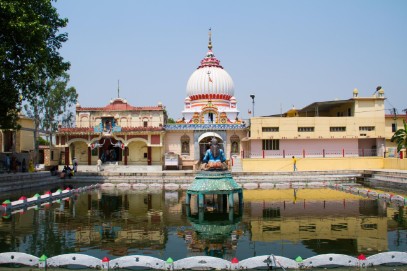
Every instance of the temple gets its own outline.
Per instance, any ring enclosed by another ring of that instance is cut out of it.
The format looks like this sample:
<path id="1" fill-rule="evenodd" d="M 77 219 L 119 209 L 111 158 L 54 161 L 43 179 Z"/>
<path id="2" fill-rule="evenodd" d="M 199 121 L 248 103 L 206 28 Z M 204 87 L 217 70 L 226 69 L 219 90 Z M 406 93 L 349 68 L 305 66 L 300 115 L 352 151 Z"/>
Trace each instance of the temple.
<path id="1" fill-rule="evenodd" d="M 239 111 L 237 107 L 237 101 L 234 95 L 234 84 L 232 78 L 223 67 L 213 53 L 211 31 L 209 31 L 208 51 L 198 67 L 190 76 L 186 88 L 186 97 L 184 101 L 184 109 L 182 112 L 182 117 L 173 124 L 167 124 L 165 127 L 166 132 L 165 139 L 165 153 L 174 153 L 180 157 L 180 167 L 185 168 L 198 169 L 197 165 L 203 158 L 212 138 L 216 138 L 228 161 L 233 157 L 239 156 L 242 148 L 240 143 L 242 138 L 247 136 L 247 130 L 246 125 L 239 117 Z"/>
<path id="2" fill-rule="evenodd" d="M 69 164 L 75 156 L 80 164 L 96 165 L 98 158 L 105 162 L 110 162 L 127 165 L 148 165 L 161 164 L 162 158 L 164 131 L 163 127 L 167 117 L 164 106 L 160 103 L 156 106 L 150 106 L 138 107 L 130 105 L 126 100 L 118 97 L 110 101 L 110 103 L 104 107 L 83 107 L 78 103 L 76 106 L 76 127 L 60 127 L 56 136 L 56 145 L 64 148 L 63 157 L 65 164 Z"/>

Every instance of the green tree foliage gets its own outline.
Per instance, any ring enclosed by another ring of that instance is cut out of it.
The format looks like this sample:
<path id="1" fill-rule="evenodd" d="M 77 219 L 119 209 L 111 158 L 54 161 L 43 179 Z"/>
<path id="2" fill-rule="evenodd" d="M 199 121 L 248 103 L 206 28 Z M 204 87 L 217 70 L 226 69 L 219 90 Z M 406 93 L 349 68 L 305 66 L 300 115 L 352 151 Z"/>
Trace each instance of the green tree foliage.
<path id="1" fill-rule="evenodd" d="M 37 87 L 40 89 L 45 90 L 40 92 L 35 96 L 29 99 L 24 106 L 25 111 L 28 116 L 34 119 L 35 127 L 35 137 L 38 137 L 38 132 L 40 129 L 46 132 L 50 139 L 50 143 L 52 146 L 52 135 L 57 130 L 59 122 L 64 123 L 72 123 L 74 115 L 70 110 L 77 101 L 78 95 L 74 87 L 68 87 L 69 75 L 65 73 L 62 76 L 55 78 L 37 79 Z M 38 150 L 37 143 L 35 147 L 36 155 Z"/>
<path id="2" fill-rule="evenodd" d="M 168 118 L 167 123 L 171 124 L 175 124 L 176 123 L 174 119 L 172 118 Z"/>
<path id="3" fill-rule="evenodd" d="M 400 152 L 400 150 L 407 147 L 407 125 L 405 120 L 403 120 L 403 128 L 397 130 L 394 134 L 391 139 L 391 142 L 396 142 L 397 144 L 397 152 Z"/>
<path id="4" fill-rule="evenodd" d="M 21 106 L 22 100 L 31 100 L 38 95 L 44 95 L 46 90 L 37 87 L 37 83 L 35 78 L 56 78 L 69 69 L 70 64 L 64 61 L 58 51 L 67 39 L 67 33 L 60 33 L 60 29 L 67 25 L 67 19 L 60 18 L 56 10 L 52 5 L 52 0 L 0 0 L 0 120 L 0 128 L 15 128 L 19 110 Z"/>
<path id="5" fill-rule="evenodd" d="M 37 144 L 39 145 L 43 145 L 48 146 L 50 144 L 49 141 L 48 141 L 45 139 L 41 137 L 38 137 L 37 140 Z"/>

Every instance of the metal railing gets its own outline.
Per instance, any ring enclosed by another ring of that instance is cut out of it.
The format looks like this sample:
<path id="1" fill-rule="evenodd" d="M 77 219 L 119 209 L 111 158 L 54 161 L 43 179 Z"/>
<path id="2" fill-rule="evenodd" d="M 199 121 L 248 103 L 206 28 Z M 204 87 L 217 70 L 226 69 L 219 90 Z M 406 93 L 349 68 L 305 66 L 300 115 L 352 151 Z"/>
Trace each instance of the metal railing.
<path id="1" fill-rule="evenodd" d="M 291 150 L 265 150 L 254 152 L 249 152 L 241 151 L 241 158 L 290 158 L 294 156 L 298 158 L 327 158 L 350 157 L 374 157 L 379 155 L 377 149 L 347 149 L 343 148 L 341 149 L 318 149 L 320 150 L 313 149 Z"/>

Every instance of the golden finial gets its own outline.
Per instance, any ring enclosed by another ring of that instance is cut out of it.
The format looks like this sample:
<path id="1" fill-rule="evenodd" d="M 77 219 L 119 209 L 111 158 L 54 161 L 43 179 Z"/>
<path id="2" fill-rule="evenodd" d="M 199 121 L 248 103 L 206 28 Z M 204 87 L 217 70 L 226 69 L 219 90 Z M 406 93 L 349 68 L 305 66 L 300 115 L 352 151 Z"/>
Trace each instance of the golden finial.
<path id="1" fill-rule="evenodd" d="M 209 38 L 208 49 L 211 50 L 212 49 L 211 34 L 211 28 L 209 28 Z"/>

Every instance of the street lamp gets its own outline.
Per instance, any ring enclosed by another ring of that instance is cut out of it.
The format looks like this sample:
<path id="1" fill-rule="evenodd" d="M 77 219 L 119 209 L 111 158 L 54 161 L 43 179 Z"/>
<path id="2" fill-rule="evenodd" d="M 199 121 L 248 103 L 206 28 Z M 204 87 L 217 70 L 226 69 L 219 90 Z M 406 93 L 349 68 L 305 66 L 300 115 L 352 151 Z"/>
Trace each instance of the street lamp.
<path id="1" fill-rule="evenodd" d="M 256 95 L 252 94 L 250 96 L 252 99 L 252 115 L 254 118 L 254 109 L 255 101 L 254 100 L 255 96 Z"/>

